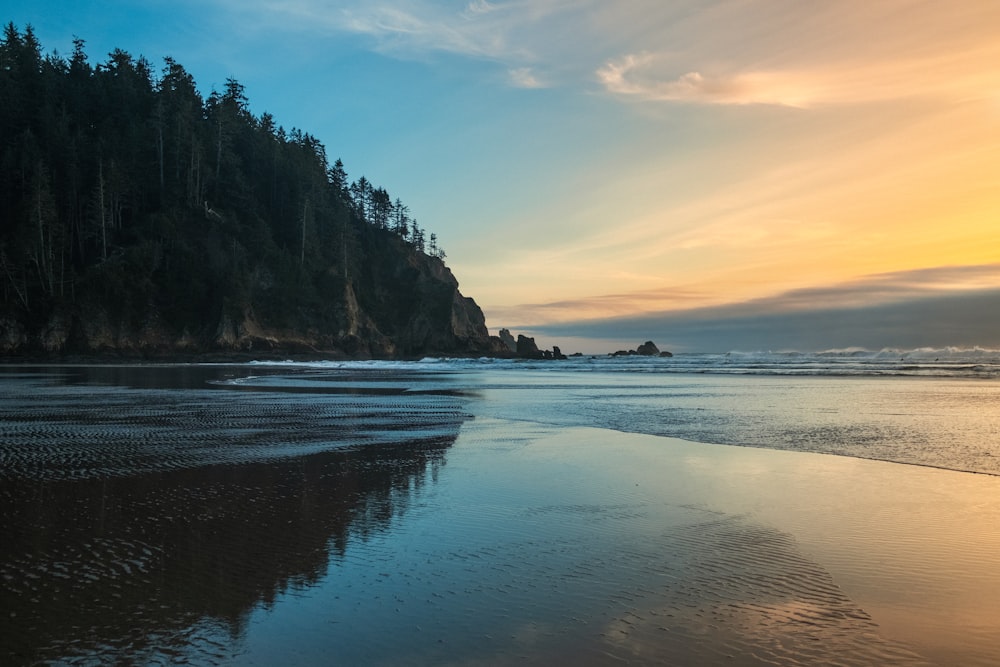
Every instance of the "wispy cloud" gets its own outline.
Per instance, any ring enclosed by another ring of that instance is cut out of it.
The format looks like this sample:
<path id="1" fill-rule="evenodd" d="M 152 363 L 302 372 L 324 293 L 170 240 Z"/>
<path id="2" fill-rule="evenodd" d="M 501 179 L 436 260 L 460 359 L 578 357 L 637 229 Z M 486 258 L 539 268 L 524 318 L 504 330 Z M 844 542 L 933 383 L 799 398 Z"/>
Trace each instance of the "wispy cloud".
<path id="1" fill-rule="evenodd" d="M 737 303 L 685 310 L 669 310 L 633 315 L 529 326 L 530 331 L 556 338 L 563 336 L 610 340 L 653 340 L 676 349 L 706 351 L 777 349 L 819 350 L 857 346 L 871 349 L 961 346 L 997 347 L 1000 343 L 1000 291 L 995 287 L 1000 280 L 1000 264 L 958 267 L 940 267 L 874 275 L 841 285 L 794 290 L 776 296 Z"/>
<path id="2" fill-rule="evenodd" d="M 860 306 L 781 312 L 728 311 L 724 309 L 667 315 L 654 314 L 609 320 L 551 325 L 519 329 L 533 335 L 542 335 L 558 344 L 562 337 L 588 340 L 592 349 L 610 351 L 608 345 L 600 345 L 599 341 L 630 341 L 632 345 L 644 340 L 655 340 L 662 350 L 711 352 L 773 350 L 820 351 L 851 348 L 909 350 L 921 348 L 975 348 L 1000 349 L 1000 340 L 996 333 L 1000 328 L 1000 290 L 983 290 L 947 296 L 931 295 L 879 306 Z"/>
<path id="3" fill-rule="evenodd" d="M 348 0 L 332 3 L 321 0 L 217 0 L 229 6 L 233 15 L 241 18 L 244 28 L 258 31 L 279 29 L 291 32 L 317 35 L 343 33 L 368 37 L 373 50 L 402 57 L 417 58 L 436 53 L 447 53 L 474 58 L 498 59 L 524 57 L 524 48 L 512 44 L 508 37 L 512 11 L 507 5 L 481 0 L 473 0 L 460 7 L 424 0 Z"/>
<path id="4" fill-rule="evenodd" d="M 490 308 L 490 320 L 515 323 L 521 325 L 530 322 L 556 322 L 614 318 L 638 312 L 661 311 L 668 309 L 680 309 L 703 304 L 708 296 L 705 292 L 689 286 L 676 286 L 668 289 L 600 295 L 545 303 L 525 304 L 509 307 Z"/>
<path id="5" fill-rule="evenodd" d="M 942 296 L 993 289 L 1000 283 L 1000 264 L 934 267 L 876 274 L 835 285 L 792 290 L 776 296 L 746 302 L 745 307 L 757 312 L 782 312 L 808 310 L 817 308 L 876 307 L 897 302 L 935 296 Z"/>
<path id="6" fill-rule="evenodd" d="M 473 0 L 467 4 L 463 15 L 470 16 L 474 16 L 491 13 L 498 10 L 498 6 L 485 0 Z"/>
<path id="7" fill-rule="evenodd" d="M 489 13 L 486 3 L 474 3 L 461 12 L 448 12 L 430 5 L 410 5 L 379 3 L 361 3 L 330 16 L 332 25 L 344 31 L 373 37 L 378 49 L 387 52 L 415 54 L 433 52 L 447 52 L 481 58 L 500 58 L 512 50 L 502 32 L 488 30 L 489 21 L 480 20 Z"/>
<path id="8" fill-rule="evenodd" d="M 966 4 L 955 10 L 897 0 L 883 0 L 860 9 L 854 2 L 790 3 L 784 0 L 738 3 L 710 0 L 632 0 L 625 4 L 594 0 L 468 0 L 463 3 L 442 3 L 431 0 L 343 0 L 333 4 L 323 0 L 216 0 L 264 30 L 278 26 L 294 30 L 338 32 L 368 37 L 373 50 L 403 58 L 423 58 L 440 53 L 497 61 L 512 73 L 510 82 L 524 87 L 528 67 L 543 63 L 547 71 L 560 72 L 583 87 L 594 74 L 607 92 L 629 99 L 731 105 L 762 104 L 802 107 L 859 100 L 892 99 L 905 95 L 990 89 L 994 96 L 998 77 L 981 64 L 1000 59 L 1000 46 L 984 27 L 970 36 L 969 26 L 986 26 L 1000 18 L 1000 10 Z"/>
<path id="9" fill-rule="evenodd" d="M 628 55 L 606 63 L 596 71 L 597 78 L 607 91 L 616 95 L 654 101 L 670 101 L 715 104 L 773 104 L 794 107 L 808 106 L 816 97 L 816 89 L 804 85 L 794 77 L 777 73 L 756 72 L 706 76 L 697 71 L 690 71 L 672 79 L 658 80 L 654 71 L 658 58 L 654 54 L 643 53 Z"/>
<path id="10" fill-rule="evenodd" d="M 532 68 L 528 67 L 512 68 L 508 72 L 511 84 L 517 87 L 530 89 L 547 87 L 546 85 L 535 73 Z"/>
<path id="11" fill-rule="evenodd" d="M 798 3 L 779 0 L 763 0 L 751 3 L 707 2 L 688 7 L 688 13 L 657 25 L 653 32 L 594 67 L 595 77 L 607 92 L 623 98 L 651 101 L 733 105 L 757 104 L 805 107 L 927 97 L 960 100 L 995 96 L 1000 80 L 998 69 L 984 65 L 1000 60 L 1000 43 L 995 37 L 995 27 L 1000 19 L 1000 5 L 989 3 L 961 3 L 947 8 L 935 3 L 917 3 L 904 0 L 882 0 L 861 5 L 853 2 Z"/>
<path id="12" fill-rule="evenodd" d="M 639 317 L 730 317 L 797 312 L 818 309 L 835 309 L 885 306 L 893 303 L 994 289 L 1000 282 L 1000 263 L 969 266 L 947 266 L 876 274 L 833 285 L 795 289 L 771 296 L 733 303 L 719 303 L 708 306 L 704 305 L 710 295 L 693 285 L 672 285 L 664 288 L 627 293 L 605 294 L 546 303 L 525 304 L 498 311 L 506 320 L 523 324 L 527 322 L 548 323 L 612 322 L 629 313 L 645 313 Z"/>
<path id="13" fill-rule="evenodd" d="M 758 104 L 805 108 L 823 105 L 862 103 L 922 97 L 944 97 L 961 100 L 992 97 L 1000 83 L 1000 72 L 982 68 L 983 59 L 1000 58 L 1000 45 L 993 47 L 979 47 L 949 54 L 872 62 L 845 61 L 818 65 L 810 69 L 726 71 L 719 73 L 704 73 L 695 69 L 673 76 L 669 70 L 677 66 L 667 54 L 637 53 L 610 60 L 596 70 L 596 78 L 607 92 L 617 96 L 652 101 L 739 105 Z"/>
<path id="14" fill-rule="evenodd" d="M 471 0 L 462 6 L 425 0 L 348 0 L 333 4 L 319 0 L 293 0 L 277 3 L 272 0 L 247 0 L 237 3 L 232 0 L 222 0 L 245 17 L 260 19 L 290 29 L 313 31 L 335 31 L 367 36 L 373 40 L 373 49 L 401 56 L 418 57 L 432 53 L 448 53 L 474 58 L 482 58 L 513 62 L 529 60 L 544 41 L 539 38 L 548 20 L 553 16 L 574 8 L 574 4 L 566 0 L 511 0 L 507 1 Z"/>
<path id="15" fill-rule="evenodd" d="M 269 0 L 220 0 L 241 16 L 247 26 L 256 26 L 258 31 L 279 27 L 288 31 L 331 34 L 340 33 L 367 38 L 370 50 L 397 58 L 422 60 L 440 53 L 475 60 L 492 61 L 506 68 L 510 85 L 523 88 L 540 88 L 549 85 L 537 73 L 535 66 L 552 58 L 553 45 L 564 41 L 551 39 L 555 29 L 566 24 L 568 16 L 581 14 L 594 0 L 471 0 L 460 6 L 428 0 L 347 0 L 333 4 L 319 0 L 291 0 L 279 3 Z"/>

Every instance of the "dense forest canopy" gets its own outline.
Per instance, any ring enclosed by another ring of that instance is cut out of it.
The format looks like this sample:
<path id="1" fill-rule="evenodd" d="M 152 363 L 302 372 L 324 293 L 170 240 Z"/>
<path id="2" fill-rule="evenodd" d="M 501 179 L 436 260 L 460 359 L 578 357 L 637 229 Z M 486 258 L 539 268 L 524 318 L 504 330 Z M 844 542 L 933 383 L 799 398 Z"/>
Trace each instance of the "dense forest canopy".
<path id="1" fill-rule="evenodd" d="M 76 39 L 70 58 L 44 53 L 31 27 L 20 30 L 12 23 L 4 27 L 0 55 L 0 309 L 29 317 L 48 317 L 54 308 L 111 302 L 119 317 L 141 318 L 153 308 L 177 327 L 190 327 L 225 309 L 236 311 L 252 307 L 257 318 L 294 325 L 299 313 L 315 313 L 332 294 L 341 299 L 347 286 L 378 282 L 368 274 L 390 247 L 444 259 L 435 234 L 426 235 L 405 204 L 363 176 L 351 182 L 340 159 L 330 165 L 324 145 L 313 136 L 298 129 L 286 130 L 269 114 L 252 115 L 244 87 L 234 78 L 204 99 L 185 67 L 168 56 L 159 71 L 146 59 L 115 49 L 102 64 L 91 65 L 82 39 Z"/>

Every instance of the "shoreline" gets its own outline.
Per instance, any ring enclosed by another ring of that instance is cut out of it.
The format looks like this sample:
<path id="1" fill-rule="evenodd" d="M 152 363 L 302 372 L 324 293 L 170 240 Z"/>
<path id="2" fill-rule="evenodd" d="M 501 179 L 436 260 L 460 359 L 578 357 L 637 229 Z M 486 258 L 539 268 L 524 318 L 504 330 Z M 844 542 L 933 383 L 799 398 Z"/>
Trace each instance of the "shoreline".
<path id="1" fill-rule="evenodd" d="M 184 382 L 172 388 L 195 388 L 203 374 L 207 378 L 230 366 L 238 374 L 244 368 L 249 375 L 295 375 L 304 369 L 348 371 L 353 374 L 382 370 L 378 364 L 386 364 L 384 371 L 392 371 L 393 381 L 399 383 L 400 391 L 418 389 L 429 376 L 424 373 L 438 373 L 444 382 L 455 368 L 472 373 L 461 391 L 474 393 L 481 378 L 489 384 L 490 373 L 498 372 L 497 378 L 515 377 L 518 372 L 543 373 L 549 368 L 556 370 L 563 368 L 571 372 L 580 367 L 569 361 L 567 366 L 551 366 L 549 360 L 536 367 L 528 360 L 520 360 L 529 365 L 521 371 L 517 360 L 503 359 L 515 363 L 499 367 L 488 364 L 461 365 L 467 361 L 475 361 L 483 358 L 450 358 L 434 357 L 409 360 L 388 360 L 288 358 L 263 359 L 249 354 L 246 358 L 222 357 L 212 362 L 201 357 L 189 360 L 175 359 L 168 360 L 107 357 L 99 361 L 92 359 L 68 359 L 58 362 L 43 360 L 0 363 L 0 374 L 19 368 L 38 370 L 65 368 L 84 373 L 74 383 L 91 381 L 101 385 L 116 384 L 131 373 L 129 369 L 155 369 L 160 382 L 169 376 L 171 368 L 189 369 Z M 864 448 L 846 450 L 842 447 L 814 449 L 763 438 L 756 441 L 729 438 L 710 438 L 706 434 L 661 432 L 655 423 L 632 422 L 625 420 L 620 426 L 608 425 L 602 426 L 626 434 L 644 434 L 677 438 L 694 443 L 787 451 L 801 451 L 862 460 L 886 462 L 909 466 L 995 477 L 1000 477 L 1000 471 L 987 467 L 961 466 L 961 460 L 937 462 L 925 455 L 923 461 L 889 453 L 869 456 Z M 910 379 L 893 376 L 872 377 L 856 376 L 748 376 L 719 374 L 718 379 L 709 379 L 712 384 L 726 383 L 766 388 L 780 385 L 793 378 L 795 382 L 809 382 L 819 387 L 821 382 L 835 383 L 844 380 L 863 383 L 882 382 L 882 389 L 904 387 Z M 931 387 L 942 378 L 919 378 L 920 386 Z M 705 375 L 692 373 L 686 376 L 696 384 L 704 381 Z M 615 370 L 617 359 L 609 359 L 607 370 Z M 102 369 L 119 369 L 120 373 L 95 373 Z M 964 378 L 943 378 L 960 383 Z M 331 381 L 341 382 L 347 379 L 338 379 L 331 374 Z M 664 381 L 673 382 L 675 378 L 665 377 Z M 96 369 L 94 373 L 86 373 L 87 368 Z M 586 382 L 588 377 L 581 375 L 581 381 Z M 278 386 L 270 391 L 282 391 Z M 340 363 L 349 364 L 341 369 Z M 430 359 L 429 364 L 419 364 Z M 420 371 L 411 376 L 410 371 Z"/>

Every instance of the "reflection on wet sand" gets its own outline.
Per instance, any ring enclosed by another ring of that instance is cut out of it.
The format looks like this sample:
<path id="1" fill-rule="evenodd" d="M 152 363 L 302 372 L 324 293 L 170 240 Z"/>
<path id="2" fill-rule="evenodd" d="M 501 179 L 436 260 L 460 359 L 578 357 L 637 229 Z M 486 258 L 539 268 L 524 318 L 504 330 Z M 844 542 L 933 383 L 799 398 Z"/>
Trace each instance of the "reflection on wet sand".
<path id="1" fill-rule="evenodd" d="M 901 644 L 886 640 L 870 615 L 842 591 L 823 567 L 802 554 L 790 535 L 722 513 L 715 518 L 674 529 L 670 542 L 676 550 L 670 562 L 683 565 L 667 584 L 609 625 L 607 637 L 621 654 L 637 658 L 653 656 L 663 664 L 696 665 L 722 664 L 743 665 L 839 664 L 844 665 L 901 665 L 927 667 L 930 663 Z"/>
<path id="2" fill-rule="evenodd" d="M 776 665 L 997 665 L 1000 478 L 816 454 L 704 444 L 574 425 L 572 383 L 534 386 L 488 372 L 444 374 L 184 368 L 175 375 L 164 369 L 34 369 L 0 372 L 0 619 L 0 663 L 266 665 Z"/>
<path id="3" fill-rule="evenodd" d="M 373 425 L 383 407 L 356 394 L 350 405 L 317 397 L 296 413 L 294 444 L 275 436 L 282 426 L 272 421 L 275 394 L 240 392 L 240 401 L 202 397 L 200 410 L 180 409 L 191 397 L 158 390 L 152 399 L 141 391 L 91 391 L 110 401 L 93 401 L 62 384 L 35 392 L 22 386 L 15 409 L 4 414 L 0 498 L 4 539 L 0 549 L 1 607 L 6 618 L 0 644 L 0 663 L 21 664 L 56 661 L 141 663 L 191 659 L 203 663 L 226 659 L 234 640 L 242 635 L 251 609 L 271 605 L 280 594 L 312 585 L 325 574 L 331 560 L 342 557 L 350 540 L 363 540 L 389 527 L 436 474 L 465 417 L 453 400 L 435 398 L 436 403 L 415 426 L 415 434 L 380 432 Z M 173 457 L 171 466 L 127 475 L 126 460 L 144 449 Z M 72 466 L 75 449 L 93 449 L 83 480 Z M 106 434 L 103 438 L 65 438 L 75 432 Z"/>

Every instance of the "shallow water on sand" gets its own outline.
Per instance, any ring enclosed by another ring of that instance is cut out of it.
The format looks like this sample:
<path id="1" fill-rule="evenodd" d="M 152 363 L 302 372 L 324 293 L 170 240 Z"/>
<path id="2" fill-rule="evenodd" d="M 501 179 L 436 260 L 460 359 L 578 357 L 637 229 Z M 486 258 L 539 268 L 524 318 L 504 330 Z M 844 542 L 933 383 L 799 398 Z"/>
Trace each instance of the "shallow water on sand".
<path id="1" fill-rule="evenodd" d="M 711 445 L 592 427 L 566 416 L 608 410 L 608 401 L 575 404 L 571 383 L 559 390 L 532 375 L 468 376 L 405 371 L 343 372 L 186 366 L 12 369 L 0 375 L 0 528 L 3 532 L 0 662 L 15 664 L 594 664 L 706 665 L 824 664 L 996 664 L 1000 656 L 1000 478 L 824 455 Z"/>

